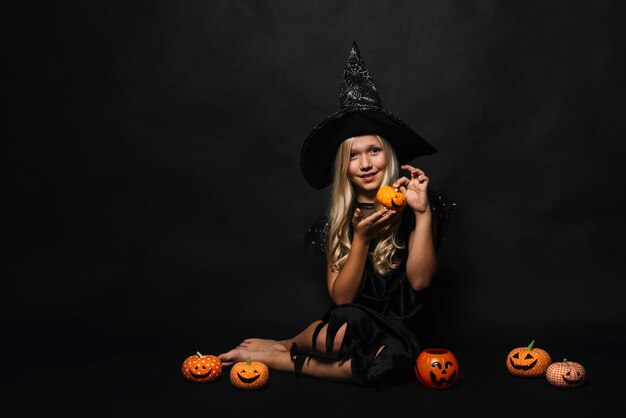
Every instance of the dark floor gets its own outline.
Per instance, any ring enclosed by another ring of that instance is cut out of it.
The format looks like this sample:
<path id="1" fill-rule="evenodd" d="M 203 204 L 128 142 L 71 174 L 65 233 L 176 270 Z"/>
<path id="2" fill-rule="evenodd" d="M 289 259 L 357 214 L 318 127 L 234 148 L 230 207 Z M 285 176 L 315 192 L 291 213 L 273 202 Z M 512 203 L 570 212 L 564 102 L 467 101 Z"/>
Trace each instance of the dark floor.
<path id="1" fill-rule="evenodd" d="M 508 374 L 504 361 L 511 347 L 499 346 L 497 338 L 471 346 L 460 346 L 452 349 L 459 362 L 460 374 L 456 384 L 447 390 L 427 389 L 415 381 L 410 384 L 379 390 L 305 377 L 297 378 L 288 373 L 270 372 L 270 383 L 260 391 L 244 392 L 231 387 L 227 371 L 220 380 L 205 384 L 193 384 L 183 380 L 180 370 L 181 363 L 190 353 L 186 342 L 179 345 L 154 341 L 141 343 L 126 341 L 109 342 L 110 350 L 98 349 L 95 341 L 38 352 L 27 349 L 20 355 L 5 359 L 1 371 L 2 394 L 1 415 L 6 417 L 51 415 L 66 416 L 106 416 L 110 417 L 141 416 L 187 417 L 312 416 L 353 416 L 358 417 L 403 416 L 452 416 L 467 413 L 511 417 L 554 416 L 587 417 L 592 414 L 621 408 L 621 398 L 625 388 L 620 372 L 624 367 L 619 364 L 623 344 L 609 339 L 593 341 L 567 349 L 571 359 L 583 364 L 588 372 L 587 384 L 577 389 L 558 389 L 551 386 L 542 378 L 520 378 Z M 570 343 L 551 344 L 554 357 Z"/>

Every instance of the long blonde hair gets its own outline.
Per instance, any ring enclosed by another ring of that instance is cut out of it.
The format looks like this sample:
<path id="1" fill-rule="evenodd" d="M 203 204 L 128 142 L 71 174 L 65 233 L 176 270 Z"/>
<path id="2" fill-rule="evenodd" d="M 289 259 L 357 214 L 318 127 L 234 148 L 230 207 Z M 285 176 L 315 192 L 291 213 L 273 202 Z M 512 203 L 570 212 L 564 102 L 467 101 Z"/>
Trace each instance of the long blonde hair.
<path id="1" fill-rule="evenodd" d="M 352 209 L 356 196 L 354 188 L 348 177 L 348 170 L 351 148 L 356 138 L 352 137 L 345 140 L 339 145 L 335 160 L 330 204 L 328 213 L 329 231 L 327 248 L 332 270 L 339 271 L 345 263 L 351 246 L 350 235 L 350 230 L 353 213 Z M 398 231 L 400 224 L 400 217 L 397 217 L 395 222 L 385 227 L 380 234 L 381 238 L 376 241 L 373 249 L 369 251 L 368 256 L 375 269 L 381 276 L 385 276 L 402 262 L 395 257 L 396 250 L 404 247 L 398 240 Z M 390 144 L 380 136 L 375 135 L 379 141 L 387 162 L 381 185 L 391 184 L 399 177 L 399 168 L 395 152 Z M 376 202 L 376 210 L 380 210 L 382 206 Z"/>

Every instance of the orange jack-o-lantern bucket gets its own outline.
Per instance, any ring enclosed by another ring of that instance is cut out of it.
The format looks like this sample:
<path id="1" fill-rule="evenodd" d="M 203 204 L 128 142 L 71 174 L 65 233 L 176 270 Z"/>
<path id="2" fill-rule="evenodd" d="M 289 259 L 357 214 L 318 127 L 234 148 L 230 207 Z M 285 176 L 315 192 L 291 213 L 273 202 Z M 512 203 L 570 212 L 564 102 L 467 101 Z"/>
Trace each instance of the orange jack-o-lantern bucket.
<path id="1" fill-rule="evenodd" d="M 457 359 L 452 352 L 444 348 L 429 348 L 423 350 L 418 356 L 414 368 L 415 374 L 421 384 L 428 388 L 439 389 L 446 389 L 452 386 L 457 380 L 459 373 L 459 367 Z"/>

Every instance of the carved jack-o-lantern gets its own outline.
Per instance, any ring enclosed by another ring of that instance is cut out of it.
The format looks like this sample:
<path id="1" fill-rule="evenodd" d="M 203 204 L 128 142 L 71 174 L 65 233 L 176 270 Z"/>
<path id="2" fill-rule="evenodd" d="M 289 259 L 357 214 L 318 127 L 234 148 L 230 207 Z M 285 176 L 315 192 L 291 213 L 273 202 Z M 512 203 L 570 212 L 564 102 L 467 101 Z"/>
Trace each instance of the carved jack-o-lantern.
<path id="1" fill-rule="evenodd" d="M 551 361 L 550 355 L 544 350 L 534 347 L 534 340 L 526 347 L 519 347 L 510 351 L 507 357 L 507 368 L 510 373 L 517 376 L 528 377 L 535 377 L 544 375 Z"/>
<path id="2" fill-rule="evenodd" d="M 584 383 L 586 376 L 586 372 L 584 368 L 581 364 L 575 362 L 571 362 L 564 358 L 563 362 L 552 363 L 546 370 L 546 378 L 551 385 L 563 388 L 572 388 L 580 386 Z"/>
<path id="3" fill-rule="evenodd" d="M 384 206 L 389 209 L 400 210 L 406 203 L 406 196 L 401 192 L 399 190 L 387 185 L 383 185 L 378 191 L 376 196 L 376 200 Z"/>
<path id="4" fill-rule="evenodd" d="M 182 369 L 183 376 L 189 381 L 196 383 L 204 383 L 216 380 L 221 376 L 222 370 L 222 365 L 221 361 L 217 356 L 211 355 L 203 355 L 197 351 L 197 354 L 190 356 L 183 362 Z"/>
<path id="5" fill-rule="evenodd" d="M 230 379 L 233 386 L 239 389 L 248 390 L 260 389 L 267 384 L 269 376 L 269 369 L 263 362 L 251 361 L 249 355 L 245 362 L 238 362 L 233 365 L 230 372 Z"/>
<path id="6" fill-rule="evenodd" d="M 418 356 L 414 368 L 416 376 L 421 384 L 429 388 L 440 389 L 445 389 L 451 387 L 455 382 L 458 376 L 459 370 L 457 359 L 449 350 L 441 348 L 431 348 L 423 350 Z"/>

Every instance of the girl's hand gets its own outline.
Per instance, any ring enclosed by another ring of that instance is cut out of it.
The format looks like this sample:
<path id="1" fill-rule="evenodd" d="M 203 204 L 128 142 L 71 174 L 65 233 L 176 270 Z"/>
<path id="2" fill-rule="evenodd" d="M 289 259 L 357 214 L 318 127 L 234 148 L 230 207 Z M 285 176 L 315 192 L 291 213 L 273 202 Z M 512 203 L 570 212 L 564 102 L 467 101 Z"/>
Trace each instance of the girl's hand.
<path id="1" fill-rule="evenodd" d="M 360 237 L 368 242 L 377 236 L 385 226 L 389 225 L 394 219 L 397 213 L 396 211 L 385 209 L 376 212 L 363 219 L 361 209 L 357 208 L 354 213 L 352 220 L 352 223 L 354 231 L 354 235 Z"/>
<path id="2" fill-rule="evenodd" d="M 408 205 L 416 214 L 420 214 L 426 212 L 429 206 L 427 190 L 429 179 L 421 169 L 406 165 L 402 165 L 401 169 L 409 171 L 411 175 L 411 179 L 406 177 L 402 177 L 395 182 L 392 187 L 397 188 L 406 195 Z"/>

